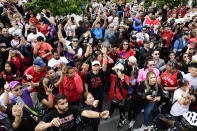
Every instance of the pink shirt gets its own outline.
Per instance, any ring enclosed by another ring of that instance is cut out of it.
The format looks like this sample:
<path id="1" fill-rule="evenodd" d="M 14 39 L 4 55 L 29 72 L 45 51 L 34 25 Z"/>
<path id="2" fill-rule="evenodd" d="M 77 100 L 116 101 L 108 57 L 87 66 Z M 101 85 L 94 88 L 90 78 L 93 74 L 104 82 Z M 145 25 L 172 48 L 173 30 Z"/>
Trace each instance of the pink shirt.
<path id="1" fill-rule="evenodd" d="M 145 69 L 143 68 L 144 69 L 140 69 L 138 73 L 137 82 L 139 83 L 147 78 L 146 77 L 146 76 L 149 71 L 148 69 L 143 70 Z M 158 77 L 159 77 L 160 71 L 156 68 L 154 68 L 153 71 L 156 75 Z"/>

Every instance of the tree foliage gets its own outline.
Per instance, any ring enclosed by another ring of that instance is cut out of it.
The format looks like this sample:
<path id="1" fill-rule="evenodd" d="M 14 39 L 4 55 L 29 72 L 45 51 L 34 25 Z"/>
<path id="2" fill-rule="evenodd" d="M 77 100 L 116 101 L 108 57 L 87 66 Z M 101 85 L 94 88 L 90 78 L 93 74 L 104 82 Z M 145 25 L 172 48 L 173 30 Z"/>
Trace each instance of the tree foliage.
<path id="1" fill-rule="evenodd" d="M 150 6 L 152 1 L 156 2 L 158 7 L 161 8 L 162 8 L 164 4 L 168 4 L 171 10 L 172 9 L 175 7 L 179 6 L 180 4 L 183 5 L 187 3 L 189 1 L 187 0 L 147 0 L 146 3 L 146 7 L 149 7 Z"/>
<path id="2" fill-rule="evenodd" d="M 74 13 L 77 14 L 82 14 L 84 10 L 82 7 L 83 4 L 87 4 L 87 1 L 85 0 L 67 0 L 66 2 L 63 0 L 32 0 L 32 2 L 27 3 L 26 6 L 31 9 L 35 12 L 39 12 L 43 9 L 49 9 L 52 13 L 54 15 L 65 15 Z"/>

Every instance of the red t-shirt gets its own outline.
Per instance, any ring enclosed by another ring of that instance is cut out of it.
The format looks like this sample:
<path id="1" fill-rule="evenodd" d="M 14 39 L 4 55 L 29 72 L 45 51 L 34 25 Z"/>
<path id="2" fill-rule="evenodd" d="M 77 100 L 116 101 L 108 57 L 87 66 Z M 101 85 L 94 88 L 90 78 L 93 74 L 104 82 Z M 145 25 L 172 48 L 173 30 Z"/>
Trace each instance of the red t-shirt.
<path id="1" fill-rule="evenodd" d="M 30 67 L 26 69 L 24 74 L 29 75 L 31 75 L 33 77 L 32 82 L 37 83 L 39 82 L 41 78 L 45 77 L 46 73 L 46 67 L 43 68 L 40 73 L 35 72 L 33 66 L 34 65 L 30 66 Z M 38 92 L 37 86 L 36 88 L 34 88 L 32 92 Z M 26 83 L 27 81 L 23 79 L 23 83 Z"/>
<path id="2" fill-rule="evenodd" d="M 23 63 L 22 65 L 23 59 L 19 56 L 17 57 L 14 58 L 16 59 L 11 59 L 11 62 L 16 66 L 16 70 L 17 69 L 23 68 Z"/>
<path id="3" fill-rule="evenodd" d="M 163 31 L 161 32 L 162 34 L 161 38 L 166 40 L 166 44 L 167 48 L 170 48 L 172 37 L 173 39 L 174 33 L 173 32 L 169 32 Z"/>
<path id="4" fill-rule="evenodd" d="M 39 23 L 38 19 L 34 17 L 31 17 L 29 20 L 29 22 L 33 23 L 33 25 L 38 25 Z"/>
<path id="5" fill-rule="evenodd" d="M 7 74 L 5 72 L 1 72 L 0 75 L 1 77 L 5 77 L 5 81 L 9 83 L 12 81 L 17 80 L 18 80 L 17 77 L 20 77 L 20 72 L 17 70 L 16 74 L 11 73 Z"/>
<path id="6" fill-rule="evenodd" d="M 48 25 L 46 24 L 42 25 L 44 26 L 38 25 L 36 26 L 39 32 L 43 33 L 45 36 L 48 32 Z"/>
<path id="7" fill-rule="evenodd" d="M 118 49 L 117 51 L 119 55 L 123 58 L 127 59 L 131 56 L 134 56 L 135 54 L 133 50 L 133 49 L 128 50 L 130 51 L 125 52 L 122 50 Z"/>

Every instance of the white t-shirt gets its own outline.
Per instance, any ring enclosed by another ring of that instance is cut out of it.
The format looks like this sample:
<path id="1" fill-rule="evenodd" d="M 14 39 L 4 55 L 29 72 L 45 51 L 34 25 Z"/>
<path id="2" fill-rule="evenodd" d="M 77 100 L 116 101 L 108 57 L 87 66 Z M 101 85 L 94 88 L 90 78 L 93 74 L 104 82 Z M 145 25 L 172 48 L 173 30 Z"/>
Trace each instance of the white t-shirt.
<path id="1" fill-rule="evenodd" d="M 27 39 L 27 41 L 32 43 L 32 47 L 33 46 L 35 45 L 34 41 L 38 39 L 37 38 L 38 36 L 42 36 L 44 39 L 45 40 L 46 40 L 45 36 L 40 32 L 38 32 L 35 34 L 32 33 L 28 34 Z"/>
<path id="2" fill-rule="evenodd" d="M 174 101 L 175 103 L 173 105 L 171 109 L 170 114 L 174 116 L 181 116 L 182 115 L 189 110 L 189 105 L 183 105 L 178 102 L 178 100 L 176 103 L 175 101 L 178 99 L 180 99 L 185 92 L 180 88 L 179 88 L 175 90 L 173 98 L 173 103 Z"/>
<path id="3" fill-rule="evenodd" d="M 12 47 L 15 47 L 20 44 L 20 41 L 17 41 L 13 39 L 11 42 L 10 42 Z"/>
<path id="4" fill-rule="evenodd" d="M 53 67 L 58 64 L 63 63 L 67 64 L 68 62 L 68 61 L 65 57 L 61 57 L 59 58 L 61 59 L 57 60 L 53 58 L 50 60 L 49 59 L 48 66 Z"/>
<path id="5" fill-rule="evenodd" d="M 183 76 L 183 77 L 188 80 L 190 85 L 194 87 L 196 90 L 197 88 L 197 77 L 192 77 L 190 73 L 187 74 Z"/>

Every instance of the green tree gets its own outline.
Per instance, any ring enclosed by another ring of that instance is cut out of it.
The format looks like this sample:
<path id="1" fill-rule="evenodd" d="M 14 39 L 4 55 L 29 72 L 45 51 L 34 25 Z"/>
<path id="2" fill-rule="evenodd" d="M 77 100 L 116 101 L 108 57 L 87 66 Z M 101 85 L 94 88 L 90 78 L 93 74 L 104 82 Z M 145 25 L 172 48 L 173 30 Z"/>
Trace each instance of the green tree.
<path id="1" fill-rule="evenodd" d="M 85 0 L 67 0 L 66 2 L 63 0 L 32 0 L 32 2 L 27 3 L 26 6 L 31 9 L 35 12 L 39 12 L 43 9 L 49 9 L 52 13 L 54 15 L 65 15 L 74 13 L 77 14 L 82 14 L 84 10 L 82 7 L 83 4 L 87 4 L 88 2 Z"/>
<path id="2" fill-rule="evenodd" d="M 171 10 L 172 9 L 175 7 L 176 7 L 181 4 L 182 5 L 187 4 L 188 0 L 147 0 L 145 6 L 148 7 L 150 6 L 152 1 L 155 1 L 156 2 L 158 7 L 161 8 L 162 8 L 164 4 L 168 4 Z"/>

